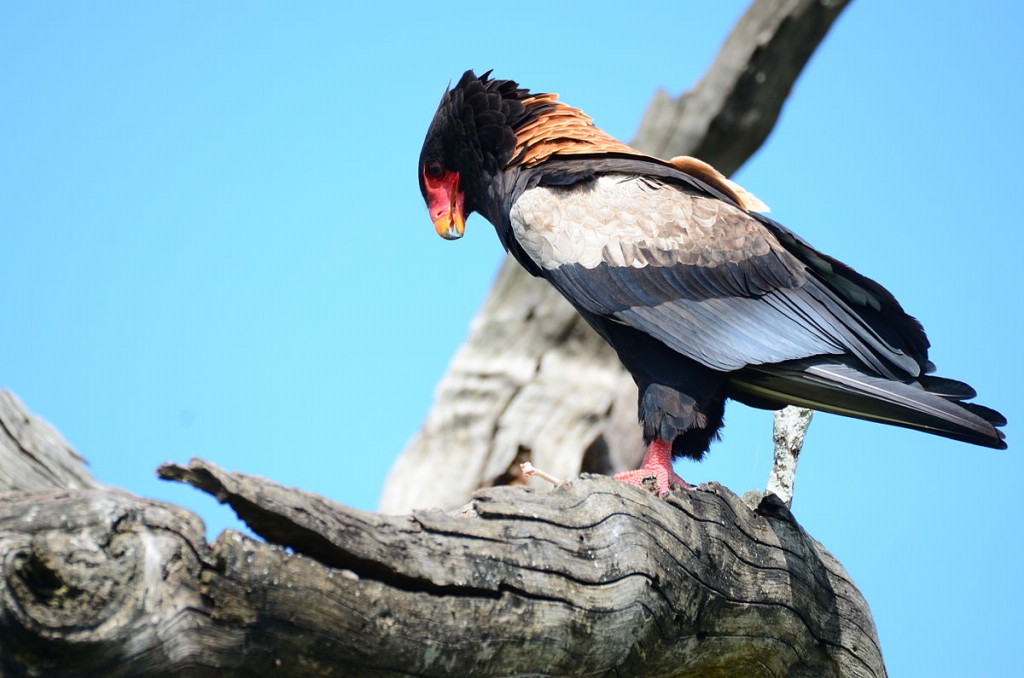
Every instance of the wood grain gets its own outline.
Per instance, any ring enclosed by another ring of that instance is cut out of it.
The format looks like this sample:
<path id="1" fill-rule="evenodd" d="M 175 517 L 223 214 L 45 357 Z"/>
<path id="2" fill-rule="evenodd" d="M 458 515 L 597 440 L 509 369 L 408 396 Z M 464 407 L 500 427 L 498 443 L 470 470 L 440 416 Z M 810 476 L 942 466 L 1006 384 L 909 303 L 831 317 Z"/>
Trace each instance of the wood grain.
<path id="1" fill-rule="evenodd" d="M 11 392 L 0 390 L 0 461 L 0 492 L 44 490 L 54 488 L 94 488 L 102 486 L 88 473 L 86 461 L 67 442 L 56 429 L 29 412 L 19 398 Z"/>

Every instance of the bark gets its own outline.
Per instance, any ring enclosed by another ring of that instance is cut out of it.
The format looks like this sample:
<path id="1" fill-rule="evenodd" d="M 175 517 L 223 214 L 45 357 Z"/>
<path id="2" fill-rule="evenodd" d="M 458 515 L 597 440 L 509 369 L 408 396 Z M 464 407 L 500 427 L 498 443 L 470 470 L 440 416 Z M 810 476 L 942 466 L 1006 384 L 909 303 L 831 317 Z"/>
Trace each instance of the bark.
<path id="1" fill-rule="evenodd" d="M 384 489 L 380 509 L 390 513 L 425 507 L 453 508 L 465 502 L 477 488 L 539 481 L 522 478 L 518 465 L 527 461 L 555 476 L 568 479 L 582 472 L 612 473 L 637 467 L 642 456 L 642 442 L 636 414 L 636 387 L 611 350 L 558 293 L 507 258 L 489 296 L 471 326 L 470 333 L 438 387 L 434 405 L 421 430 L 396 461 Z M 659 91 L 646 112 L 633 145 L 642 151 L 661 157 L 692 154 L 731 174 L 760 146 L 772 128 L 797 77 L 848 1 L 762 0 L 754 2 L 731 33 L 705 77 L 691 91 L 676 99 Z"/>

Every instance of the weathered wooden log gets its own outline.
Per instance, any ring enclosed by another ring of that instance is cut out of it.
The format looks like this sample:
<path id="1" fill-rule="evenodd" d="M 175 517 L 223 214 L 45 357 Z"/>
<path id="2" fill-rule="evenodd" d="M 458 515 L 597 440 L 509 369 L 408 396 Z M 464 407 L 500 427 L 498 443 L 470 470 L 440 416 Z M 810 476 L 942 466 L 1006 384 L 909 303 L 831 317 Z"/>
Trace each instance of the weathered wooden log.
<path id="1" fill-rule="evenodd" d="M 270 670 L 284 676 L 505 675 L 734 675 L 881 676 L 885 674 L 869 609 L 841 566 L 797 525 L 787 509 L 774 496 L 754 502 L 755 510 L 717 484 L 675 493 L 666 500 L 600 476 L 587 476 L 551 489 L 504 487 L 482 491 L 458 512 L 431 510 L 396 517 L 352 510 L 312 494 L 194 460 L 189 466 L 166 465 L 160 472 L 166 478 L 185 481 L 229 504 L 265 542 L 230 530 L 208 545 L 201 519 L 186 510 L 97 485 L 82 467 L 41 488 L 0 490 L 0 676 L 247 676 Z M 0 468 L 14 468 L 44 457 L 55 467 L 82 462 L 51 427 L 31 414 L 11 394 L 0 394 Z"/>
<path id="2" fill-rule="evenodd" d="M 397 517 L 356 511 L 261 478 L 225 472 L 203 461 L 164 466 L 161 475 L 190 482 L 230 504 L 268 544 L 229 530 L 208 548 L 199 519 L 181 509 L 110 490 L 0 494 L 0 549 L 4 563 L 0 596 L 0 662 L 4 675 L 249 675 L 270 670 L 288 676 L 711 675 L 884 676 L 876 634 L 864 601 L 841 566 L 798 526 L 784 506 L 771 496 L 753 509 L 717 484 L 675 493 L 666 500 L 600 476 L 587 476 L 548 490 L 495 488 L 481 492 L 459 512 L 424 511 Z"/>

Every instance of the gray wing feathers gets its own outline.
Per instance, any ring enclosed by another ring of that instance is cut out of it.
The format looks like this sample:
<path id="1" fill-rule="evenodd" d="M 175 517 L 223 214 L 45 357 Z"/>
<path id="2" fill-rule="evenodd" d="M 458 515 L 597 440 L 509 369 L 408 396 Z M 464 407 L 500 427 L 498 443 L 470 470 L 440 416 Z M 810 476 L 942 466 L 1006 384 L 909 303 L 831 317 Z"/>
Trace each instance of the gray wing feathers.
<path id="1" fill-rule="evenodd" d="M 778 308 L 760 298 L 714 298 L 701 301 L 676 301 L 653 306 L 638 306 L 612 314 L 617 318 L 650 334 L 675 350 L 716 370 L 731 371 L 750 365 L 776 362 L 814 355 L 843 353 L 843 346 L 825 336 L 808 333 L 807 327 L 791 316 L 779 313 Z"/>
<path id="2" fill-rule="evenodd" d="M 510 213 L 516 239 L 545 276 L 574 304 L 592 314 L 613 319 L 651 335 L 678 352 L 718 371 L 734 371 L 744 367 L 824 355 L 851 354 L 874 372 L 890 378 L 916 377 L 921 372 L 917 361 L 880 337 L 849 303 L 790 252 L 762 222 L 738 208 L 717 199 L 646 177 L 607 174 L 584 184 L 567 187 L 538 187 L 524 192 Z"/>

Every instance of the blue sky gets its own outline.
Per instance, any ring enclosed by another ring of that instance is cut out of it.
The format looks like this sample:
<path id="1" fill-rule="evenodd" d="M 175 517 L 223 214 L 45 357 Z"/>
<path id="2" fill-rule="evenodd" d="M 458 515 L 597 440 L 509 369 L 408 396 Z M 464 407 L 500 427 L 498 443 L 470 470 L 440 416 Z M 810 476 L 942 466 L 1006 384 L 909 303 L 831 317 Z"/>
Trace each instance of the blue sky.
<path id="1" fill-rule="evenodd" d="M 103 482 L 190 507 L 204 516 L 213 534 L 234 523 L 231 513 L 195 491 L 155 480 L 157 464 L 198 456 L 366 509 L 374 508 L 390 464 L 424 419 L 436 384 L 484 297 L 503 256 L 490 224 L 474 216 L 461 242 L 437 238 L 418 194 L 415 171 L 422 136 L 446 83 L 471 66 L 561 96 L 628 141 L 656 88 L 685 92 L 703 73 L 746 2 L 650 3 L 628 11 L 622 3 L 498 3 L 427 4 L 6 2 L 0 5 L 0 217 L 4 301 L 0 382 L 63 432 Z M 1023 61 L 1018 45 L 1024 5 L 1011 2 L 898 3 L 858 0 L 844 13 L 796 87 L 773 136 L 736 178 L 772 207 L 772 215 L 824 250 L 886 284 L 926 326 L 940 374 L 967 380 L 1010 419 L 1008 452 L 994 452 L 903 430 L 821 415 L 813 422 L 797 481 L 795 511 L 805 528 L 841 559 L 870 602 L 892 676 L 1012 675 L 1024 664 L 1022 533 L 1018 516 L 1024 467 L 1014 425 L 1021 417 L 1021 290 L 1019 213 Z M 692 482 L 719 480 L 738 493 L 763 486 L 770 467 L 770 415 L 732 405 L 724 438 L 702 465 L 680 464 L 679 473 Z"/>

